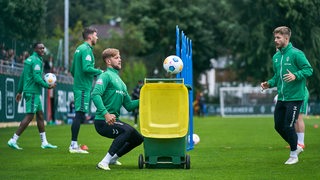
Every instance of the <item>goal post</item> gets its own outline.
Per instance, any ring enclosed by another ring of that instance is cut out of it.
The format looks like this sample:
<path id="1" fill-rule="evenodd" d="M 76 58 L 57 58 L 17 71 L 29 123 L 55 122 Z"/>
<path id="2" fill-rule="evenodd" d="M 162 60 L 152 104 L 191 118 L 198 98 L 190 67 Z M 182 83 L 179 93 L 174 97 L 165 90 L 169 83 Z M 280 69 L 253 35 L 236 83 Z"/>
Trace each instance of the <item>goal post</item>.
<path id="1" fill-rule="evenodd" d="M 274 98 L 277 93 L 276 88 L 268 89 L 261 91 L 260 87 L 222 87 L 219 89 L 220 97 L 220 112 L 222 117 L 229 116 L 237 116 L 260 115 L 272 115 L 274 110 L 275 105 L 274 102 Z"/>

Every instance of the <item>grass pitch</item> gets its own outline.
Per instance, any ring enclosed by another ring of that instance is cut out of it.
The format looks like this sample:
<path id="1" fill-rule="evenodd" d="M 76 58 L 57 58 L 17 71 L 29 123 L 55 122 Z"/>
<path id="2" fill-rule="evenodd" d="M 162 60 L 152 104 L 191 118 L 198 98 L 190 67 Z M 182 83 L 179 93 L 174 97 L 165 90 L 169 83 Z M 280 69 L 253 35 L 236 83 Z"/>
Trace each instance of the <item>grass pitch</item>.
<path id="1" fill-rule="evenodd" d="M 191 156 L 191 169 L 138 169 L 138 154 L 144 154 L 143 144 L 120 159 L 122 166 L 111 166 L 111 171 L 96 170 L 95 166 L 104 156 L 109 147 L 111 140 L 102 137 L 96 133 L 93 125 L 81 125 L 79 137 L 79 142 L 88 145 L 90 154 L 69 154 L 68 149 L 70 141 L 70 125 L 52 126 L 46 126 L 47 137 L 50 143 L 58 145 L 58 149 L 40 149 L 40 138 L 36 127 L 29 126 L 19 139 L 19 144 L 23 149 L 22 151 L 14 150 L 7 146 L 7 142 L 17 128 L 0 128 L 0 158 L 1 168 L 0 175 L 1 179 L 126 179 L 150 179 L 154 180 L 159 179 L 191 179 L 261 179 L 315 179 L 320 177 L 320 150 L 320 128 L 314 128 L 314 124 L 320 124 L 320 119 L 316 117 L 305 118 L 306 130 L 305 140 L 307 149 L 299 156 L 299 163 L 294 165 L 283 165 L 289 155 L 289 149 L 286 148 L 286 144 L 273 128 L 273 117 L 224 118 L 218 117 L 208 117 L 200 118 L 194 117 L 194 132 L 199 135 L 201 139 L 200 143 L 191 151 L 186 152 Z"/>

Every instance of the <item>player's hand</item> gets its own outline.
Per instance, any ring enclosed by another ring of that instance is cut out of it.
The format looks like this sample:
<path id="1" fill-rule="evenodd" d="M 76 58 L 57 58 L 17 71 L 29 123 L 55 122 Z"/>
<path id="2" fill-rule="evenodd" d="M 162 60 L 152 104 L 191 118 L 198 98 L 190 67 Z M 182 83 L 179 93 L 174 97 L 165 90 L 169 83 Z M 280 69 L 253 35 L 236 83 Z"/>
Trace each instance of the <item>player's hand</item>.
<path id="1" fill-rule="evenodd" d="M 21 100 L 22 96 L 22 94 L 18 93 L 16 96 L 16 101 L 19 102 Z"/>
<path id="2" fill-rule="evenodd" d="M 105 119 L 108 124 L 109 125 L 113 125 L 116 120 L 116 116 L 113 114 L 108 114 L 108 113 L 104 115 Z"/>
<path id="3" fill-rule="evenodd" d="M 56 87 L 56 83 L 53 83 L 55 84 L 49 85 L 49 89 L 52 89 Z"/>
<path id="4" fill-rule="evenodd" d="M 295 80 L 296 78 L 296 76 L 287 69 L 287 71 L 288 73 L 283 75 L 283 80 L 286 82 L 290 82 Z"/>
<path id="5" fill-rule="evenodd" d="M 97 77 L 103 73 L 104 71 L 100 69 L 97 70 L 101 71 L 93 76 L 96 77 Z"/>
<path id="6" fill-rule="evenodd" d="M 264 91 L 264 89 L 268 89 L 270 86 L 266 81 L 261 83 L 261 87 Z"/>

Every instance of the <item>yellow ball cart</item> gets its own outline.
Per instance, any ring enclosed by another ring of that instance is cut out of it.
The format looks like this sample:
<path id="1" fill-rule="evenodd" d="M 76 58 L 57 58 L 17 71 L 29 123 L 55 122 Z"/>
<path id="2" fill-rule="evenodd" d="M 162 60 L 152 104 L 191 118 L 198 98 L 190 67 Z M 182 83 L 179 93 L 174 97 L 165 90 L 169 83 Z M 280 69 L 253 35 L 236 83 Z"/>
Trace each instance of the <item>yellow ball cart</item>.
<path id="1" fill-rule="evenodd" d="M 184 84 L 182 79 L 150 79 L 146 78 L 140 93 L 140 104 L 139 109 L 140 129 L 141 133 L 144 137 L 144 153 L 145 157 L 140 153 L 138 160 L 138 165 L 141 170 L 145 166 L 147 168 L 183 168 L 190 169 L 190 156 L 186 154 L 189 113 L 188 90 Z"/>

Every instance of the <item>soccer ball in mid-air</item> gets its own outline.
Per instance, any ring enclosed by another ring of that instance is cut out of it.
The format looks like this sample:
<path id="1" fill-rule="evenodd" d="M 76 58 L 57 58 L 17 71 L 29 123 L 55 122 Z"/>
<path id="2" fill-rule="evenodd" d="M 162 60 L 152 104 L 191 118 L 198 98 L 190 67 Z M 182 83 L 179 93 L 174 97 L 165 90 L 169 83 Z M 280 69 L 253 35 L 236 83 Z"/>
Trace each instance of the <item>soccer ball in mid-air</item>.
<path id="1" fill-rule="evenodd" d="M 171 55 L 169 56 L 165 59 L 163 63 L 163 67 L 168 73 L 172 74 L 176 74 L 181 72 L 183 68 L 183 62 L 180 57 L 179 57 L 175 55 Z"/>
<path id="2" fill-rule="evenodd" d="M 51 85 L 55 84 L 57 79 L 55 75 L 56 74 L 51 73 L 47 73 L 46 75 L 45 73 L 44 80 L 50 85 Z"/>
<path id="3" fill-rule="evenodd" d="M 195 145 L 199 143 L 200 142 L 200 138 L 197 134 L 193 134 L 192 139 L 193 137 L 193 142 Z M 188 136 L 188 143 L 190 143 L 190 140 Z"/>

